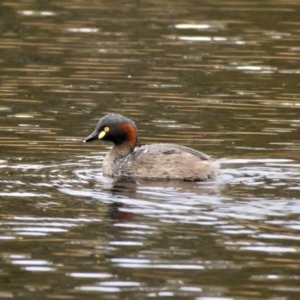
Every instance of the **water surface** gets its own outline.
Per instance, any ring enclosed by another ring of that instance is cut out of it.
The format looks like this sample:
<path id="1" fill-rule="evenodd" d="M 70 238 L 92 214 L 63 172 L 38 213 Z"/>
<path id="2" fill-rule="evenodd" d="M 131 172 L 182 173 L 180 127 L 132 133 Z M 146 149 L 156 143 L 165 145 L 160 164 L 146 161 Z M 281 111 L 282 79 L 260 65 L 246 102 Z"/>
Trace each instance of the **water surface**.
<path id="1" fill-rule="evenodd" d="M 43 2 L 14 0 L 0 3 L 1 24 L 0 29 L 0 137 L 1 143 L 0 172 L 0 236 L 1 242 L 0 299 L 144 299 L 149 298 L 192 299 L 298 299 L 300 292 L 299 253 L 300 249 L 299 158 L 299 52 L 299 4 L 295 1 L 159 1 L 133 2 L 83 1 L 79 0 Z M 136 121 L 142 143 L 169 142 L 190 146 L 222 160 L 222 173 L 216 181 L 203 183 L 119 181 L 104 177 L 101 172 L 101 161 L 111 145 L 103 143 L 82 144 L 82 140 L 94 127 L 99 117 L 108 112 L 122 113 Z"/>

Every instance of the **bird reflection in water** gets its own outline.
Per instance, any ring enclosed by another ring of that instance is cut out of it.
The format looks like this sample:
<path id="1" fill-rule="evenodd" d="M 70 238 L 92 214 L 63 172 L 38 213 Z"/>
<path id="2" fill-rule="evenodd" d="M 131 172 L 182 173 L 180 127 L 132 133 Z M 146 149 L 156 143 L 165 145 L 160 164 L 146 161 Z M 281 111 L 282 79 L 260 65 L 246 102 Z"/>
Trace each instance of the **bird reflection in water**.
<path id="1" fill-rule="evenodd" d="M 118 201 L 114 201 L 108 205 L 107 216 L 109 218 L 113 220 L 120 221 L 130 221 L 134 218 L 134 214 L 125 209 L 129 207 L 124 202 Z M 114 196 L 119 197 L 117 196 L 124 198 L 124 196 L 131 198 L 135 195 L 137 187 L 137 183 L 133 180 L 127 179 L 125 180 L 118 180 L 114 181 L 112 186 L 110 190 L 111 190 L 111 192 Z"/>

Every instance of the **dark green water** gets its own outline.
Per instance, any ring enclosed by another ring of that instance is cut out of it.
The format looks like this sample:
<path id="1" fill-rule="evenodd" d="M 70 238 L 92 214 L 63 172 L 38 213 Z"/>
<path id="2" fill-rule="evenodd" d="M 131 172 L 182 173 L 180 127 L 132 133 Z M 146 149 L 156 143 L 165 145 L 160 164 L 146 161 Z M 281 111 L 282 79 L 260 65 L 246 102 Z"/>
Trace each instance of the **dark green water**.
<path id="1" fill-rule="evenodd" d="M 299 47 L 300 7 L 298 1 L 116 1 L 28 1 L 0 1 L 0 241 L 0 299 L 194 299 L 198 300 L 259 299 L 300 299 L 300 249 L 299 132 L 300 122 Z M 101 160 L 111 145 L 101 143 L 83 144 L 82 140 L 93 129 L 98 118 L 108 112 L 118 112 L 134 119 L 138 126 L 142 143 L 169 142 L 187 145 L 221 159 L 223 163 L 222 173 L 216 182 L 202 183 L 156 182 L 117 182 L 101 175 Z"/>

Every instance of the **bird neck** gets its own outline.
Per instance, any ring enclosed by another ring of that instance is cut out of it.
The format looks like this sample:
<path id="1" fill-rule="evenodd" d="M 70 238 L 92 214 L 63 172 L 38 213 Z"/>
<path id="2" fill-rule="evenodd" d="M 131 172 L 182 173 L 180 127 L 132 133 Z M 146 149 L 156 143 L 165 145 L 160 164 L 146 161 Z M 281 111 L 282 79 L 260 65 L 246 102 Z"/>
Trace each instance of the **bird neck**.
<path id="1" fill-rule="evenodd" d="M 125 142 L 123 143 L 118 145 L 114 145 L 113 149 L 112 147 L 111 153 L 114 157 L 115 159 L 119 159 L 130 154 L 134 150 L 136 143 L 135 144 L 131 144 L 127 142 Z"/>

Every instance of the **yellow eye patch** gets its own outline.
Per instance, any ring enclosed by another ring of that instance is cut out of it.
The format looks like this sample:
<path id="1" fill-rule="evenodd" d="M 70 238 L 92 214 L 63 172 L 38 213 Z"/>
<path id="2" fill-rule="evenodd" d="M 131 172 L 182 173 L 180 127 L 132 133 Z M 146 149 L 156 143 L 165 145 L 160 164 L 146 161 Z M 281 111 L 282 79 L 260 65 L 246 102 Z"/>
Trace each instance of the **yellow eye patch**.
<path id="1" fill-rule="evenodd" d="M 98 139 L 102 139 L 106 134 L 108 131 L 109 133 L 110 128 L 108 127 L 104 127 L 104 129 L 99 133 L 98 138 Z"/>

